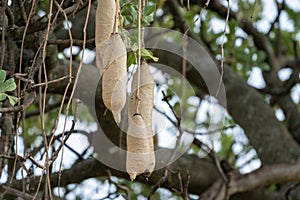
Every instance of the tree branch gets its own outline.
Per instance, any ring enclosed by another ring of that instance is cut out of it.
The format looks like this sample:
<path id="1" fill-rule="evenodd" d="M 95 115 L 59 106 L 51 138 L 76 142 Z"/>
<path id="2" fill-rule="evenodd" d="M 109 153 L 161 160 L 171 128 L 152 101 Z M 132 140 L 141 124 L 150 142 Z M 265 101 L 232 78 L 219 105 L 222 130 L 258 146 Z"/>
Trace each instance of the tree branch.
<path id="1" fill-rule="evenodd" d="M 264 186 L 292 181 L 300 181 L 300 160 L 292 163 L 283 164 L 279 164 L 271 166 L 266 166 L 251 173 L 243 175 L 235 173 L 230 176 L 230 180 L 226 190 L 225 187 L 226 187 L 222 180 L 216 181 L 206 192 L 202 194 L 200 199 L 211 200 L 221 200 L 225 199 L 225 189 L 228 195 L 230 196 L 237 193 L 253 190 L 253 189 Z"/>
<path id="2" fill-rule="evenodd" d="M 25 200 L 30 200 L 34 199 L 34 197 L 28 194 L 13 188 L 5 186 L 6 185 L 0 185 L 0 198 L 3 193 L 6 193 L 4 194 L 9 195 L 15 197 L 21 198 Z"/>
<path id="3" fill-rule="evenodd" d="M 0 113 L 16 112 L 25 110 L 25 109 L 33 103 L 36 98 L 36 94 L 35 92 L 31 92 L 27 98 L 22 105 L 18 106 L 4 108 L 0 108 Z"/>
<path id="4" fill-rule="evenodd" d="M 211 183 L 219 178 L 219 174 L 216 168 L 212 162 L 206 159 L 199 159 L 198 157 L 190 155 L 183 155 L 182 157 L 173 163 L 170 167 L 170 169 L 174 170 L 180 169 L 184 180 L 182 181 L 186 181 L 185 178 L 187 176 L 186 171 L 189 171 L 190 177 L 189 192 L 199 194 L 207 189 Z M 61 173 L 61 179 L 60 186 L 63 187 L 69 184 L 76 183 L 80 183 L 85 180 L 89 178 L 96 177 L 101 177 L 108 178 L 107 170 L 109 170 L 113 176 L 124 178 L 129 180 L 129 176 L 125 171 L 123 172 L 114 169 L 104 165 L 96 159 L 92 158 L 89 158 L 73 165 L 70 169 L 63 170 Z M 158 182 L 161 176 L 165 169 L 155 170 L 151 176 L 148 181 L 140 175 L 137 180 L 148 184 L 153 185 Z M 162 186 L 171 189 L 178 186 L 179 184 L 177 177 L 177 174 L 170 174 Z M 57 187 L 58 183 L 59 173 L 53 173 L 51 177 L 51 187 Z M 39 177 L 35 177 L 30 184 L 32 191 L 35 191 L 39 181 Z M 19 189 L 23 188 L 22 187 L 22 180 L 14 180 L 11 186 L 14 188 Z M 112 154 L 110 155 L 106 155 L 112 157 L 116 156 Z M 194 170 L 196 166 L 197 170 Z"/>

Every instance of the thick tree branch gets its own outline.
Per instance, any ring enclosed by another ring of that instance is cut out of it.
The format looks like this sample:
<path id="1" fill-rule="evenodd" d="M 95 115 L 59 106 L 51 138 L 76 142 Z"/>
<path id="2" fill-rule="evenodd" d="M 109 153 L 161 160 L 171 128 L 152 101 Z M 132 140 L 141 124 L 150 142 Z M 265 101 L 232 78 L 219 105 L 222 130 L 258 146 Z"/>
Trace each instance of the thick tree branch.
<path id="1" fill-rule="evenodd" d="M 3 197 L 1 196 L 3 193 L 7 193 L 5 194 L 8 195 L 12 197 L 16 197 L 21 198 L 25 200 L 30 200 L 34 199 L 34 197 L 28 194 L 23 192 L 10 187 L 4 185 L 0 185 L 0 197 Z"/>
<path id="2" fill-rule="evenodd" d="M 231 196 L 238 193 L 237 198 L 245 198 L 254 200 L 258 198 L 270 199 L 274 200 L 281 199 L 283 195 L 276 194 L 276 192 L 272 193 L 267 193 L 260 190 L 255 190 L 253 189 L 274 184 L 300 180 L 300 161 L 286 164 L 280 164 L 262 167 L 262 168 L 246 175 L 242 175 L 235 172 L 231 175 L 227 190 L 227 194 Z M 188 170 L 191 178 L 188 190 L 191 193 L 201 195 L 200 198 L 205 200 L 214 199 L 211 197 L 218 197 L 214 200 L 220 199 L 224 199 L 224 195 L 225 185 L 222 185 L 223 181 L 220 177 L 217 170 L 212 162 L 206 159 L 200 159 L 196 156 L 185 155 L 171 165 L 171 169 L 175 171 L 179 169 L 182 173 L 183 181 L 187 181 L 184 179 L 186 170 Z M 63 170 L 61 174 L 61 179 L 60 186 L 64 187 L 69 184 L 76 183 L 80 183 L 88 178 L 97 177 L 108 178 L 107 170 L 110 170 L 113 176 L 124 178 L 129 180 L 128 174 L 114 169 L 104 165 L 96 159 L 90 158 L 74 165 L 69 169 Z M 169 189 L 174 189 L 180 184 L 176 173 L 169 173 L 169 174 L 162 186 Z M 140 177 L 136 180 L 152 185 L 158 182 L 161 177 L 164 170 L 162 169 L 154 172 L 148 181 L 144 177 Z M 58 173 L 54 173 L 51 179 L 51 186 L 54 187 L 58 186 Z M 12 183 L 11 187 L 18 189 L 21 189 L 23 181 L 19 180 Z M 39 177 L 36 177 L 31 183 L 30 188 L 34 191 L 39 181 Z M 251 190 L 256 191 L 252 194 L 246 193 Z M 206 189 L 208 190 L 204 193 L 201 193 Z M 213 185 L 210 184 L 216 181 Z"/>
<path id="3" fill-rule="evenodd" d="M 183 179 L 186 177 L 186 170 L 191 174 L 191 178 L 189 186 L 189 192 L 199 194 L 207 189 L 213 181 L 215 181 L 219 178 L 219 174 L 217 170 L 212 162 L 206 159 L 201 159 L 195 156 L 188 155 L 184 155 L 170 166 L 170 169 L 175 170 L 181 170 Z M 89 178 L 95 177 L 99 177 L 108 178 L 107 170 L 110 170 L 113 176 L 124 178 L 129 180 L 129 175 L 125 172 L 119 171 L 104 165 L 96 159 L 90 158 L 73 165 L 70 169 L 62 170 L 60 181 L 61 179 L 60 186 L 64 187 L 69 184 L 76 183 L 80 183 L 85 180 Z M 162 175 L 165 169 L 160 169 L 153 173 L 148 181 L 144 178 L 140 176 L 137 180 L 143 182 L 153 185 L 158 182 Z M 176 174 L 169 173 L 168 177 L 165 182 L 162 186 L 170 189 L 178 187 L 179 181 Z M 51 178 L 51 187 L 57 187 L 58 185 L 59 173 L 54 173 Z M 35 177 L 31 183 L 30 187 L 34 192 L 39 182 L 39 177 Z M 22 185 L 22 181 L 18 180 L 13 182 L 11 186 L 12 187 L 17 189 L 21 189 Z M 113 157 L 116 155 L 106 155 Z"/>
<path id="4" fill-rule="evenodd" d="M 287 126 L 289 130 L 293 137 L 298 143 L 300 146 L 300 114 L 298 110 L 298 107 L 293 101 L 289 94 L 285 95 L 283 95 L 276 98 L 276 100 L 283 111 L 285 115 L 285 121 L 287 122 Z"/>
<path id="5" fill-rule="evenodd" d="M 235 174 L 230 175 L 228 185 L 224 184 L 223 180 L 219 180 L 212 185 L 206 192 L 202 194 L 200 199 L 207 200 L 221 200 L 226 199 L 226 195 L 230 196 L 237 193 L 253 190 L 255 188 L 264 186 L 292 181 L 300 181 L 300 161 L 284 164 L 279 164 L 271 166 L 266 166 L 262 168 L 251 173 L 245 175 Z"/>

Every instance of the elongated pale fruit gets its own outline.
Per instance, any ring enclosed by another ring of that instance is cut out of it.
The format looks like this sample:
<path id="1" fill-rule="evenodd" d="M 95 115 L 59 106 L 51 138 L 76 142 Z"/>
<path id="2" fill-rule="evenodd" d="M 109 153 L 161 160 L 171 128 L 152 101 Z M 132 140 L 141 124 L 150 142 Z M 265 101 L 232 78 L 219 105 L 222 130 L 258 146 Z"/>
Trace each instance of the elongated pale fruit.
<path id="1" fill-rule="evenodd" d="M 155 158 L 153 140 L 152 130 L 147 127 L 144 122 L 141 115 L 136 115 L 132 117 L 132 122 L 129 126 L 127 133 L 127 151 L 126 166 L 127 172 L 130 176 L 130 178 L 133 182 L 137 175 L 144 174 L 150 175 L 153 171 L 155 166 Z"/>
<path id="2" fill-rule="evenodd" d="M 102 42 L 109 38 L 109 36 L 113 33 L 113 29 L 115 21 L 116 9 L 116 4 L 115 0 L 98 0 L 98 2 L 96 14 L 95 38 L 95 42 L 96 46 Z"/>
<path id="3" fill-rule="evenodd" d="M 136 71 L 133 78 L 132 86 L 132 90 L 129 101 L 128 110 L 128 120 L 127 143 L 127 153 L 126 166 L 127 172 L 130 176 L 131 180 L 133 180 L 139 175 L 145 173 L 149 175 L 152 173 L 155 167 L 155 159 L 153 139 L 152 122 L 152 117 L 154 89 L 154 81 L 152 75 L 146 62 L 143 62 L 140 68 L 140 81 L 138 81 L 138 72 Z M 138 110 L 138 113 L 135 112 Z"/>
<path id="4" fill-rule="evenodd" d="M 121 120 L 121 112 L 126 102 L 126 92 L 127 62 L 127 55 L 126 48 L 119 34 L 113 34 L 106 40 L 101 43 L 96 47 L 97 61 L 97 66 L 102 76 L 102 95 L 103 101 L 105 105 L 108 109 L 112 111 L 116 123 L 119 123 Z"/>
<path id="5" fill-rule="evenodd" d="M 144 61 L 143 61 L 140 67 L 140 79 L 138 79 L 138 68 L 136 71 L 133 77 L 131 91 L 134 91 L 133 92 L 130 97 L 130 100 L 134 99 L 136 95 L 139 85 L 139 96 L 140 100 L 139 104 L 138 111 L 141 115 L 146 125 L 152 127 L 152 116 L 154 97 L 154 85 L 155 83 L 151 72 L 150 71 L 148 64 Z M 133 109 L 129 109 L 130 114 L 135 114 Z M 129 101 L 129 104 L 131 103 L 135 103 L 137 102 Z M 129 108 L 130 107 L 135 105 L 129 105 Z"/>
<path id="6" fill-rule="evenodd" d="M 127 61 L 127 55 L 126 48 L 119 34 L 114 33 L 114 27 L 117 27 L 117 20 L 116 12 L 119 5 L 117 5 L 115 0 L 99 0 L 96 13 L 96 30 L 95 34 L 96 52 L 96 65 L 99 70 L 102 77 L 102 95 L 103 101 L 105 105 L 108 109 L 112 111 L 115 120 L 118 124 L 121 120 L 121 112 L 126 102 L 126 83 Z"/>

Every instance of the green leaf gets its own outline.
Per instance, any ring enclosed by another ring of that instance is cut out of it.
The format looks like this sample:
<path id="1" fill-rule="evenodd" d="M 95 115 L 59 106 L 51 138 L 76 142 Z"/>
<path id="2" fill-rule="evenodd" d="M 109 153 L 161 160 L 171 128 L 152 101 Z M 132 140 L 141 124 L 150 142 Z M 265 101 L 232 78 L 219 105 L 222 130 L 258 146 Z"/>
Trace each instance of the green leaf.
<path id="1" fill-rule="evenodd" d="M 127 67 L 131 66 L 132 64 L 136 64 L 137 62 L 136 53 L 134 52 L 129 52 L 127 55 Z"/>
<path id="2" fill-rule="evenodd" d="M 69 111 L 69 115 L 74 115 L 74 111 L 73 106 L 70 106 L 69 109 L 68 113 Z M 73 101 L 74 106 L 76 103 L 77 102 L 74 103 Z M 78 104 L 77 106 L 79 106 Z M 76 100 L 75 99 L 75 101 L 76 101 Z"/>
<path id="3" fill-rule="evenodd" d="M 13 96 L 7 95 L 8 99 L 9 99 L 9 103 L 13 106 L 18 102 L 18 98 Z"/>
<path id="4" fill-rule="evenodd" d="M 142 58 L 146 59 L 147 60 L 151 59 L 156 62 L 160 59 L 158 58 L 153 56 L 153 53 L 149 50 L 145 49 L 141 49 L 141 54 Z"/>
<path id="5" fill-rule="evenodd" d="M 201 149 L 196 145 L 192 144 L 192 147 L 191 145 L 193 153 L 198 154 L 199 153 Z"/>
<path id="6" fill-rule="evenodd" d="M 268 189 L 268 190 L 273 192 L 277 190 L 277 186 L 275 184 L 271 184 Z"/>
<path id="7" fill-rule="evenodd" d="M 16 85 L 13 78 L 11 78 L 9 79 L 3 83 L 1 83 L 0 88 L 0 92 L 3 93 L 8 91 L 12 91 L 16 89 Z"/>
<path id="8" fill-rule="evenodd" d="M 170 95 L 172 97 L 174 95 L 173 91 L 169 88 L 167 88 L 166 92 L 166 96 Z"/>
<path id="9" fill-rule="evenodd" d="M 0 83 L 3 83 L 6 77 L 6 72 L 4 70 L 0 70 Z"/>
<path id="10" fill-rule="evenodd" d="M 153 21 L 153 17 L 151 16 L 146 16 L 142 18 L 142 26 L 149 26 L 152 21 Z"/>
<path id="11" fill-rule="evenodd" d="M 125 23 L 132 24 L 136 24 L 137 20 L 137 9 L 136 5 L 132 4 L 128 3 L 130 4 L 124 4 L 121 9 L 121 15 L 125 18 L 123 19 L 127 22 Z"/>
<path id="12" fill-rule="evenodd" d="M 270 70 L 270 66 L 266 63 L 262 63 L 260 66 L 260 69 L 263 71 L 269 71 Z"/>
<path id="13" fill-rule="evenodd" d="M 151 14 L 155 11 L 156 7 L 155 3 L 154 5 L 147 5 L 144 10 L 144 15 L 147 16 Z"/>
<path id="14" fill-rule="evenodd" d="M 217 153 L 219 154 L 217 155 L 219 155 L 221 159 L 225 159 L 229 158 L 230 153 L 232 152 L 233 136 L 234 135 L 228 134 L 221 134 L 221 145 L 222 143 L 221 151 Z"/>
<path id="15" fill-rule="evenodd" d="M 0 101 L 2 101 L 6 99 L 7 95 L 8 94 L 2 93 L 0 93 Z"/>
<path id="16" fill-rule="evenodd" d="M 181 109 L 180 102 L 176 102 L 173 107 L 174 110 L 177 115 L 180 114 Z"/>

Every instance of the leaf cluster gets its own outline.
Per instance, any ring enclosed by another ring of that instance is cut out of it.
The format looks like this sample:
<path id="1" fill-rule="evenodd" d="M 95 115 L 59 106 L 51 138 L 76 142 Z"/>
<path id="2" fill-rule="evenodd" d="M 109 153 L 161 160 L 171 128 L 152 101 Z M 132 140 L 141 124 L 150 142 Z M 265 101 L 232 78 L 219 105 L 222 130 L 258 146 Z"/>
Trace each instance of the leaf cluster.
<path id="1" fill-rule="evenodd" d="M 15 105 L 18 101 L 18 98 L 13 96 L 7 93 L 14 91 L 16 88 L 16 84 L 14 80 L 14 78 L 10 78 L 6 80 L 6 72 L 4 70 L 0 70 L 0 102 L 4 101 L 7 97 L 11 105 Z"/>

